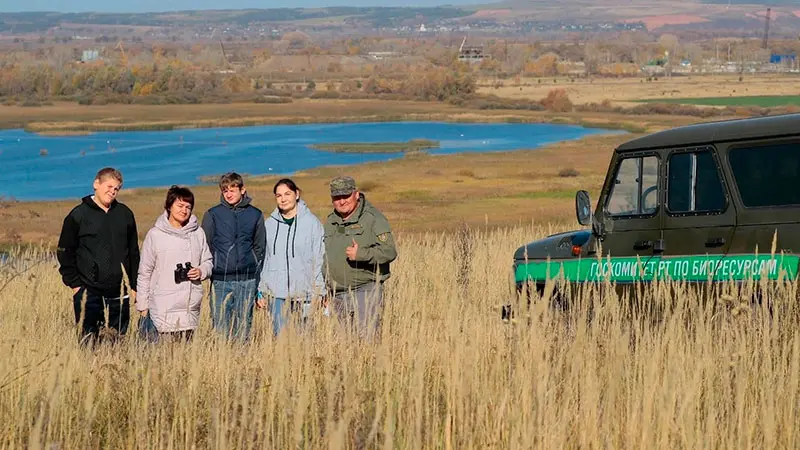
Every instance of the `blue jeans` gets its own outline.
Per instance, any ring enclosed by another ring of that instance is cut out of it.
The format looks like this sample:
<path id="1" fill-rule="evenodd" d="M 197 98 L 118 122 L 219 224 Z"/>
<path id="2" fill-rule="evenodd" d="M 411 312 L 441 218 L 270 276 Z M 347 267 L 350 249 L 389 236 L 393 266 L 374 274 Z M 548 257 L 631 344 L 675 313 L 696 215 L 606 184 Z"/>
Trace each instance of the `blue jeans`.
<path id="1" fill-rule="evenodd" d="M 158 341 L 158 337 L 159 333 L 152 320 L 149 313 L 144 317 L 140 317 L 138 323 L 138 330 L 140 339 L 147 342 L 153 343 Z"/>
<path id="2" fill-rule="evenodd" d="M 288 312 L 286 307 L 287 303 L 286 299 L 280 298 L 273 298 L 270 305 L 270 314 L 272 322 L 273 333 L 276 337 L 292 317 L 298 317 L 301 325 L 305 324 L 311 312 L 311 300 L 304 301 L 300 300 L 290 302 L 290 307 Z"/>
<path id="3" fill-rule="evenodd" d="M 257 290 L 256 279 L 249 280 L 221 281 L 212 281 L 211 315 L 213 328 L 228 338 L 245 341 L 249 339 L 252 322 Z"/>

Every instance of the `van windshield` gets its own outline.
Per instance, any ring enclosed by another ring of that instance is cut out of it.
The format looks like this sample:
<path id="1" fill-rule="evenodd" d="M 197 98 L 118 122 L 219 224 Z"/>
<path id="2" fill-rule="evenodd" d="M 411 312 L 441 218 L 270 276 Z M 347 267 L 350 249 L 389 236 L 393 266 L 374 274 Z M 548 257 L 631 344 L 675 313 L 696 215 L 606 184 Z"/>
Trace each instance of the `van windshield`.
<path id="1" fill-rule="evenodd" d="M 782 144 L 732 149 L 729 153 L 729 159 L 737 187 L 745 207 L 761 207 L 795 205 L 800 205 L 800 142 Z"/>

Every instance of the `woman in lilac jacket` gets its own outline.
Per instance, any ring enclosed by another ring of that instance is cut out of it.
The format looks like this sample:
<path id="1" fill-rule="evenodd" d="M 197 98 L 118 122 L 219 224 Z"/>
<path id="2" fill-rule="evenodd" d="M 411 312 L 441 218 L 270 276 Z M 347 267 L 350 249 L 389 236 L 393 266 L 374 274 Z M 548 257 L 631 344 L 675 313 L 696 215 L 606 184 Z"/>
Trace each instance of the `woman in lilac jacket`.
<path id="1" fill-rule="evenodd" d="M 172 185 L 167 194 L 164 213 L 156 220 L 155 225 L 147 234 L 142 247 L 138 278 L 137 309 L 141 314 L 139 331 L 142 338 L 154 342 L 164 335 L 176 335 L 188 340 L 198 326 L 203 293 L 201 281 L 209 277 L 212 269 L 212 256 L 207 244 L 205 235 L 192 211 L 194 206 L 194 195 L 189 189 Z"/>

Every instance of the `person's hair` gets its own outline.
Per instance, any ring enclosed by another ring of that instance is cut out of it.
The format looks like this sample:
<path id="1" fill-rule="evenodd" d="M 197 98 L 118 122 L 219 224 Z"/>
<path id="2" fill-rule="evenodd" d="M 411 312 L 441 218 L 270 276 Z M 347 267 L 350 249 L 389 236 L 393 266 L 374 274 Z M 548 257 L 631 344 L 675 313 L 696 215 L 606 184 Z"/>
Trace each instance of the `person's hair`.
<path id="1" fill-rule="evenodd" d="M 221 176 L 219 183 L 220 190 L 225 190 L 232 186 L 240 188 L 244 186 L 244 182 L 242 177 L 238 173 L 234 172 L 230 172 Z"/>
<path id="2" fill-rule="evenodd" d="M 95 180 L 102 182 L 106 178 L 113 178 L 122 184 L 123 180 L 122 173 L 118 170 L 112 167 L 105 167 L 98 171 L 96 175 Z"/>
<path id="3" fill-rule="evenodd" d="M 277 192 L 277 188 L 281 185 L 285 185 L 289 189 L 295 193 L 299 195 L 300 193 L 300 189 L 293 180 L 288 178 L 285 178 L 280 180 L 274 185 L 273 192 L 275 195 Z"/>
<path id="4" fill-rule="evenodd" d="M 169 189 L 167 193 L 165 204 L 165 210 L 169 213 L 170 210 L 173 204 L 179 199 L 190 204 L 193 210 L 194 208 L 195 198 L 193 192 L 189 189 L 185 187 L 181 187 L 176 185 L 172 185 Z"/>

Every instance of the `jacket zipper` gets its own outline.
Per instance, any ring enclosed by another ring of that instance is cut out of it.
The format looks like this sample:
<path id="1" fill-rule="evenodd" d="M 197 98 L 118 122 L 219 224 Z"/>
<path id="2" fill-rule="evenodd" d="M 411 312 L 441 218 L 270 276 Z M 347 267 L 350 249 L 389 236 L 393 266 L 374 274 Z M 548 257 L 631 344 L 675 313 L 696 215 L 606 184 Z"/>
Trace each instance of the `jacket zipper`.
<path id="1" fill-rule="evenodd" d="M 108 212 L 100 211 L 103 215 L 101 237 L 104 233 L 108 235 L 108 242 L 109 256 L 111 261 L 114 261 L 115 257 L 115 252 L 116 242 L 110 218 L 110 208 Z M 93 264 L 96 269 L 96 283 L 102 284 L 107 281 L 108 275 L 107 273 L 101 276 L 101 269 L 99 264 L 95 263 Z"/>
<path id="2" fill-rule="evenodd" d="M 233 211 L 234 219 L 234 237 L 232 247 L 235 251 L 234 252 L 234 272 L 237 276 L 238 280 L 238 267 L 240 260 L 238 252 L 239 248 L 238 247 L 238 233 L 239 229 L 238 222 L 238 215 L 236 212 L 235 206 Z M 227 262 L 230 263 L 230 257 Z"/>
<path id="3" fill-rule="evenodd" d="M 291 278 L 289 266 L 289 241 L 291 233 L 291 229 L 292 225 L 289 225 L 287 232 L 286 247 L 286 251 L 285 258 L 286 262 L 287 284 L 287 300 L 291 293 Z"/>
<path id="4" fill-rule="evenodd" d="M 193 281 L 190 280 L 188 283 L 188 296 L 186 304 L 186 315 L 190 314 L 191 303 L 192 293 Z M 190 235 L 186 241 L 188 245 L 188 252 L 190 256 L 191 261 L 196 261 L 192 252 L 193 248 L 192 243 L 192 236 Z"/>

